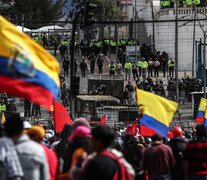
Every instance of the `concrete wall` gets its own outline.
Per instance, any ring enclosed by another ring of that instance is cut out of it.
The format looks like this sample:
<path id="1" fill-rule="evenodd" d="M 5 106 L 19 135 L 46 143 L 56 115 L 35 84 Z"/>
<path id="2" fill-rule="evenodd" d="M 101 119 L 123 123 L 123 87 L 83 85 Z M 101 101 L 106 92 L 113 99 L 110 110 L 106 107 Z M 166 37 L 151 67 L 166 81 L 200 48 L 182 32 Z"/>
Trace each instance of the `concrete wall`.
<path id="1" fill-rule="evenodd" d="M 193 22 L 187 23 L 187 25 L 186 21 L 178 23 L 178 52 L 179 70 L 191 70 L 192 68 L 193 41 Z M 170 56 L 174 58 L 175 50 L 175 22 L 166 22 L 164 23 L 155 23 L 155 48 L 160 51 L 166 51 Z M 152 20 L 152 16 L 151 13 L 152 9 L 150 5 L 150 0 L 137 0 L 133 0 L 133 5 L 135 8 L 135 1 L 136 1 L 137 7 L 138 17 L 147 20 Z M 175 9 L 160 9 L 159 4 L 155 4 L 153 1 L 153 8 L 155 16 L 155 19 L 160 20 L 170 20 L 175 19 Z M 194 13 L 191 8 L 185 7 L 187 8 L 178 8 L 178 19 L 194 19 Z M 200 21 L 200 25 L 197 20 L 196 25 L 196 29 L 195 40 L 198 40 L 203 37 L 203 31 L 207 25 L 207 21 Z M 199 18 L 203 19 L 206 18 L 207 12 L 207 8 L 203 7 L 197 7 L 196 10 L 198 20 Z M 152 37 L 152 23 L 145 23 L 147 35 Z M 202 26 L 203 30 L 199 27 Z"/>

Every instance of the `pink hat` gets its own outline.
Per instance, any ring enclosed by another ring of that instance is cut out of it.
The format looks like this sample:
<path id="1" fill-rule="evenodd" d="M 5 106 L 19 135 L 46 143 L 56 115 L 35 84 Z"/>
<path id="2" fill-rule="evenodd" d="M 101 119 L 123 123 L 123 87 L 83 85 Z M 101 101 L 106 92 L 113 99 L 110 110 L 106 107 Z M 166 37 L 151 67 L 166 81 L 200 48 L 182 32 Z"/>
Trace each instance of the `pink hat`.
<path id="1" fill-rule="evenodd" d="M 72 135 L 67 139 L 71 141 L 74 140 L 75 137 L 91 137 L 91 132 L 90 128 L 89 128 L 85 126 L 79 126 L 76 128 L 75 129 L 72 134 Z"/>

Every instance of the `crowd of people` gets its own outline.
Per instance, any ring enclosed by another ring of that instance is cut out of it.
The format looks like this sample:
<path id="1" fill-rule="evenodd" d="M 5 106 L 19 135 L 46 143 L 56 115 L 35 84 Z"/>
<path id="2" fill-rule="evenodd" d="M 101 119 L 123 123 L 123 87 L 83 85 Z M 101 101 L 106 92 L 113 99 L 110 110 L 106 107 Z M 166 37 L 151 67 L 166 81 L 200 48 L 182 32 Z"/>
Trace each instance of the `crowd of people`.
<path id="1" fill-rule="evenodd" d="M 81 180 L 114 180 L 112 179 L 121 180 L 188 180 L 203 180 L 207 178 L 207 129 L 203 124 L 199 124 L 192 128 L 192 132 L 187 134 L 178 126 L 174 126 L 170 132 L 171 136 L 167 137 L 163 137 L 156 133 L 150 137 L 144 137 L 140 135 L 139 126 L 136 126 L 136 131 L 131 132 L 121 128 L 112 128 L 108 126 L 100 125 L 92 127 L 86 119 L 82 118 L 78 118 L 71 124 L 66 124 L 61 133 L 54 133 L 54 129 L 49 129 L 42 124 L 37 124 L 33 126 L 16 115 L 12 115 L 7 118 L 5 124 L 1 125 L 0 134 L 0 171 L 2 180 L 10 179 L 21 180 L 21 179 L 42 180 L 64 180 L 68 179 Z"/>

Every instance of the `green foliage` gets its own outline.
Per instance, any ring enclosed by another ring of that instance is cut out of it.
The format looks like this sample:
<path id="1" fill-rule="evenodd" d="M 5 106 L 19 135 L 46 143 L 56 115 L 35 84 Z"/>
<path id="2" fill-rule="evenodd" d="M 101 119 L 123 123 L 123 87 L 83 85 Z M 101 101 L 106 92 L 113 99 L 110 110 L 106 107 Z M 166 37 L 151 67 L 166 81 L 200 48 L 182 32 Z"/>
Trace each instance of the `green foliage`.
<path id="1" fill-rule="evenodd" d="M 95 17 L 96 21 L 111 21 L 116 19 L 117 15 L 117 13 L 119 13 L 117 6 L 117 0 L 89 0 L 90 3 L 98 5 L 96 6 L 98 7 L 94 9 L 92 13 L 94 14 L 94 19 Z M 104 31 L 103 31 L 105 26 L 106 25 L 100 25 L 94 24 L 94 25 L 87 27 L 83 29 L 84 33 L 84 38 L 87 39 L 94 39 L 98 32 L 98 27 L 102 32 L 103 30 L 102 34 L 100 31 L 99 34 L 100 32 L 103 36 Z"/>
<path id="2" fill-rule="evenodd" d="M 10 8 L 8 12 L 7 12 L 10 16 L 10 17 L 14 19 L 21 20 L 23 15 L 24 15 L 24 19 L 27 21 L 31 21 L 32 22 L 25 23 L 25 26 L 29 28 L 37 28 L 41 26 L 48 25 L 50 20 L 51 21 L 53 20 L 57 20 L 62 17 L 63 17 L 62 10 L 62 6 L 65 4 L 66 0 L 57 0 L 54 2 L 53 2 L 50 0 L 14 0 L 14 6 Z M 35 23 L 39 21 L 44 21 L 40 23 Z"/>
<path id="3" fill-rule="evenodd" d="M 94 10 L 95 18 L 98 18 L 96 19 L 100 21 L 109 20 L 114 20 L 116 17 L 117 12 L 118 14 L 117 9 L 118 9 L 117 6 L 117 0 L 90 0 L 90 3 L 97 4 L 97 8 L 95 9 Z"/>
<path id="4" fill-rule="evenodd" d="M 5 14 L 8 10 L 9 9 L 14 5 L 13 2 L 14 1 L 8 0 L 0 0 L 0 14 Z"/>

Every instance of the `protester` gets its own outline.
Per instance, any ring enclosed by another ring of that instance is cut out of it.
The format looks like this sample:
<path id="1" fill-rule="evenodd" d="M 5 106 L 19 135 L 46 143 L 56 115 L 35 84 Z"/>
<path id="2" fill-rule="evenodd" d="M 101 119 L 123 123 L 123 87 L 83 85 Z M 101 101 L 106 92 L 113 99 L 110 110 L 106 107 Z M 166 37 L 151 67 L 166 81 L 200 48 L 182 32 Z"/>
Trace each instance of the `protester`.
<path id="1" fill-rule="evenodd" d="M 70 124 L 65 124 L 65 125 L 61 133 L 61 138 L 60 142 L 56 145 L 55 150 L 56 153 L 58 158 L 60 170 L 62 173 L 63 167 L 64 159 L 66 152 L 67 149 L 69 144 L 68 142 L 68 138 L 71 134 L 72 128 Z"/>
<path id="2" fill-rule="evenodd" d="M 186 171 L 186 174 L 189 180 L 203 180 L 207 179 L 207 128 L 202 124 L 198 124 L 195 129 L 196 131 L 196 139 L 189 142 L 189 144 L 188 142 L 184 153 L 184 157 L 185 165 L 184 167 Z"/>
<path id="3" fill-rule="evenodd" d="M 49 169 L 50 176 L 50 180 L 55 180 L 58 173 L 59 172 L 58 167 L 58 160 L 56 154 L 52 150 L 45 146 L 46 145 L 41 144 L 45 136 L 45 130 L 40 126 L 34 126 L 28 130 L 27 133 L 32 140 L 40 144 L 43 148 L 44 149 L 47 160 L 48 165 Z"/>
<path id="4" fill-rule="evenodd" d="M 143 160 L 145 148 L 143 144 L 138 141 L 133 135 L 127 133 L 127 134 L 124 135 L 123 140 L 124 140 L 123 145 L 122 153 L 123 153 L 125 159 L 131 164 L 134 169 L 136 174 L 135 179 L 136 180 L 145 180 L 145 173 L 143 169 Z"/>
<path id="5" fill-rule="evenodd" d="M 14 142 L 16 146 L 16 148 L 24 174 L 23 179 L 24 180 L 29 180 L 27 179 L 34 180 L 47 180 L 49 179 L 49 175 L 48 166 L 44 150 L 43 149 L 39 144 L 29 139 L 29 138 L 26 134 L 22 134 L 23 128 L 23 122 L 18 115 L 13 115 L 9 117 L 8 117 L 5 123 L 5 130 L 9 138 L 11 138 Z"/>
<path id="6" fill-rule="evenodd" d="M 119 169 L 119 163 L 115 160 L 110 155 L 117 157 L 121 162 L 121 163 L 125 164 L 126 172 L 128 172 L 131 176 L 130 180 L 134 178 L 134 171 L 131 165 L 126 162 L 121 153 L 114 149 L 111 149 L 112 144 L 113 145 L 115 137 L 115 133 L 110 127 L 104 126 L 98 126 L 92 129 L 92 145 L 96 154 L 90 159 L 86 163 L 85 167 L 82 172 L 80 179 L 89 180 L 98 180 L 96 179 L 103 180 L 112 180 L 113 178 L 116 174 Z"/>
<path id="7" fill-rule="evenodd" d="M 23 171 L 21 165 L 15 146 L 13 142 L 10 138 L 6 137 L 1 137 L 0 140 L 0 179 L 3 180 L 11 179 L 12 180 L 21 180 L 23 177 Z M 2 131 L 2 129 L 0 130 Z M 0 133 L 2 134 L 2 132 Z"/>
<path id="8" fill-rule="evenodd" d="M 72 156 L 71 158 L 72 154 L 71 156 L 72 142 L 68 139 L 67 138 L 68 142 L 68 143 L 64 159 L 63 170 L 62 172 L 64 173 L 69 171 L 69 170 L 71 166 L 71 160 Z M 86 128 L 90 128 L 90 126 L 88 122 L 85 118 L 79 118 L 77 119 L 76 119 L 72 125 L 71 129 L 71 133 L 73 133 L 77 127 L 78 128 L 80 126 L 85 126 Z"/>
<path id="9" fill-rule="evenodd" d="M 68 140 L 71 141 L 69 152 L 68 151 L 69 159 L 69 170 L 65 173 L 61 174 L 58 178 L 58 180 L 67 179 L 78 179 L 78 178 L 80 174 L 79 172 L 82 166 L 82 163 L 87 156 L 88 155 L 91 153 L 92 153 L 92 149 L 90 141 L 91 137 L 91 133 L 90 128 L 89 128 L 85 126 L 78 126 L 78 127 L 74 129 L 73 133 L 71 135 Z"/>
<path id="10" fill-rule="evenodd" d="M 185 180 L 186 178 L 184 168 L 184 163 L 183 154 L 185 150 L 186 146 L 186 145 L 188 141 L 184 136 L 183 134 L 183 130 L 178 126 L 174 126 L 171 131 L 174 137 L 170 140 L 170 146 L 172 149 L 172 150 L 174 157 L 176 163 L 174 169 L 173 167 L 172 176 L 172 180 L 176 180 L 180 179 Z"/>
<path id="11" fill-rule="evenodd" d="M 151 147 L 147 148 L 144 155 L 144 168 L 148 173 L 149 180 L 153 180 L 158 179 L 158 180 L 162 179 L 169 180 L 171 179 L 171 173 L 175 165 L 175 162 L 171 148 L 163 143 L 162 138 L 160 135 L 156 134 L 152 136 L 152 142 Z"/>

